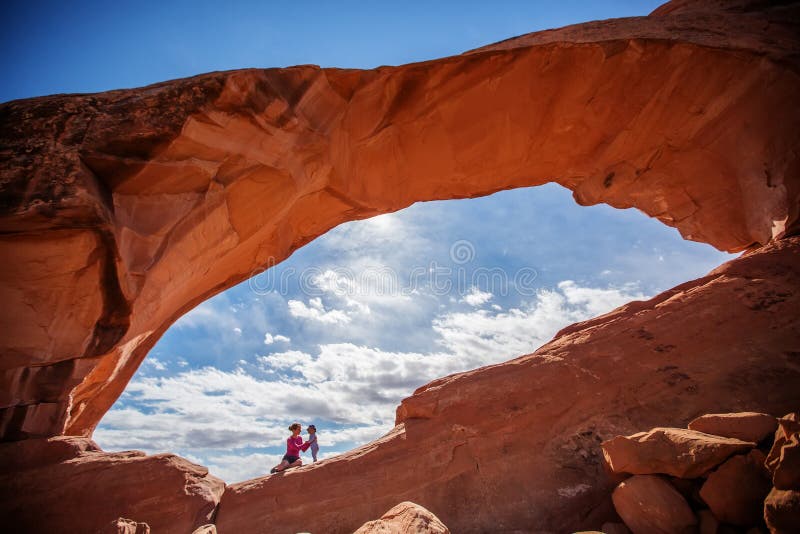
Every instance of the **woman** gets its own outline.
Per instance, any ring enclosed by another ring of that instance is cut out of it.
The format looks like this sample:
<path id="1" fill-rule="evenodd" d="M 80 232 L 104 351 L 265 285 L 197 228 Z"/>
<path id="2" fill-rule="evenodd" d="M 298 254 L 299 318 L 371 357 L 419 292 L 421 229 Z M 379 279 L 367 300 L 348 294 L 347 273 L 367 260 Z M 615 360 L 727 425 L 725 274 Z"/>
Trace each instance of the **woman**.
<path id="1" fill-rule="evenodd" d="M 302 465 L 302 461 L 300 458 L 300 451 L 308 448 L 308 444 L 304 444 L 302 437 L 299 435 L 303 429 L 299 423 L 294 423 L 288 427 L 292 434 L 287 440 L 287 451 L 280 463 L 271 469 L 271 473 L 279 472 L 292 467 L 297 467 Z"/>

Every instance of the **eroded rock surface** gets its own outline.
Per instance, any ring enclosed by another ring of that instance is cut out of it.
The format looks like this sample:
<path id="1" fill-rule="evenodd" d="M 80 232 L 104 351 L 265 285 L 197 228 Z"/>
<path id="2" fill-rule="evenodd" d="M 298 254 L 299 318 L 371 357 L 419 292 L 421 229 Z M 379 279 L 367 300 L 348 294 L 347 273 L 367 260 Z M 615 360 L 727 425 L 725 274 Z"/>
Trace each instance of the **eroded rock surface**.
<path id="1" fill-rule="evenodd" d="M 266 523 L 276 529 L 347 533 L 381 514 L 400 499 L 422 503 L 454 532 L 533 530 L 570 531 L 592 529 L 613 518 L 609 496 L 618 482 L 610 480 L 604 469 L 600 441 L 661 425 L 680 427 L 702 414 L 729 410 L 784 414 L 800 403 L 800 365 L 794 356 L 800 319 L 800 238 L 787 238 L 726 263 L 701 279 L 681 285 L 645 302 L 632 302 L 604 316 L 568 327 L 535 353 L 501 364 L 442 378 L 419 389 L 398 408 L 397 427 L 388 435 L 351 452 L 275 476 L 268 476 L 228 486 L 220 504 L 216 525 L 221 533 L 267 532 Z M 730 343 L 744 331 L 748 332 L 747 343 Z M 309 498 L 298 500 L 291 497 L 299 492 Z"/>
<path id="2" fill-rule="evenodd" d="M 100 450 L 87 438 L 31 439 L 16 443 L 0 444 L 0 457 L 5 462 L 0 477 L 0 519 L 4 526 L 14 526 L 14 532 L 37 533 L 70 532 L 90 533 L 119 531 L 140 534 L 149 530 L 158 533 L 185 534 L 211 521 L 225 486 L 221 480 L 208 474 L 208 469 L 171 454 L 146 455 L 138 451 L 107 453 Z M 39 458 L 39 465 L 30 465 L 30 458 Z"/>
<path id="3" fill-rule="evenodd" d="M 213 73 L 142 88 L 89 95 L 60 95 L 3 103 L 0 109 L 0 307 L 0 435 L 5 439 L 91 433 L 167 326 L 198 303 L 268 267 L 337 224 L 403 208 L 417 201 L 478 196 L 509 188 L 555 182 L 572 189 L 578 203 L 634 207 L 678 229 L 684 237 L 735 252 L 794 232 L 798 224 L 800 112 L 795 100 L 800 85 L 796 4 L 736 1 L 726 2 L 674 2 L 650 16 L 602 21 L 518 37 L 462 55 L 422 63 L 364 71 L 308 66 Z"/>

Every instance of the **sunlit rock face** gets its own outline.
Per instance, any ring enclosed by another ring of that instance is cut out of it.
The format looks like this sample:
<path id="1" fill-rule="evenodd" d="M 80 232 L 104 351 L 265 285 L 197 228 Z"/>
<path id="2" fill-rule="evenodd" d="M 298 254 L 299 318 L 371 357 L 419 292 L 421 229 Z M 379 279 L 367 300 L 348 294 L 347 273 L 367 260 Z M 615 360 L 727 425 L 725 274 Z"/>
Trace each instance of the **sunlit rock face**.
<path id="1" fill-rule="evenodd" d="M 608 492 L 592 449 L 596 435 L 685 422 L 702 413 L 752 410 L 787 413 L 799 399 L 786 385 L 797 382 L 798 241 L 790 238 L 798 229 L 800 112 L 795 100 L 800 84 L 797 5 L 736 0 L 729 2 L 675 1 L 649 16 L 596 22 L 523 36 L 450 58 L 367 71 L 302 67 L 213 73 L 132 90 L 30 99 L 0 105 L 0 293 L 1 307 L 0 434 L 5 441 L 64 434 L 88 435 L 117 398 L 149 350 L 172 322 L 198 303 L 272 265 L 337 224 L 399 209 L 421 200 L 474 197 L 509 188 L 557 182 L 573 190 L 578 203 L 635 207 L 680 231 L 684 237 L 732 251 L 763 247 L 700 280 L 568 330 L 534 356 L 431 383 L 398 408 L 398 426 L 391 435 L 338 461 L 225 491 L 219 525 L 270 517 L 288 526 L 307 508 L 269 505 L 242 512 L 259 490 L 266 495 L 319 474 L 342 481 L 341 502 L 324 502 L 330 511 L 348 505 L 347 522 L 320 512 L 318 522 L 356 528 L 405 499 L 427 507 L 456 532 L 501 525 L 561 525 L 601 515 Z M 367 472 L 380 477 L 370 500 L 350 482 Z M 520 420 L 528 431 L 529 442 L 504 441 Z M 420 457 L 439 471 L 419 471 Z"/>

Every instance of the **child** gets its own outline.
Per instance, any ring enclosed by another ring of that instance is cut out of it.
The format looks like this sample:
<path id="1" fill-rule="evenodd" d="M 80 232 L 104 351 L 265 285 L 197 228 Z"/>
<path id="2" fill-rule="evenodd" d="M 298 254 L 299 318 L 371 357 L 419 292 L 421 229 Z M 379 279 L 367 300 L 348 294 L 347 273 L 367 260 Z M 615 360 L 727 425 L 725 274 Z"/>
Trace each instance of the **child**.
<path id="1" fill-rule="evenodd" d="M 292 434 L 287 440 L 287 452 L 283 457 L 280 463 L 271 469 L 270 473 L 280 472 L 291 467 L 297 467 L 302 465 L 302 461 L 300 458 L 300 450 L 309 445 L 304 443 L 302 437 L 298 435 L 302 432 L 302 426 L 298 423 L 294 423 L 288 427 Z"/>
<path id="2" fill-rule="evenodd" d="M 308 434 L 307 445 L 310 445 L 311 450 L 313 459 L 315 463 L 317 460 L 317 455 L 319 448 L 317 438 L 315 425 L 309 425 L 307 428 Z"/>

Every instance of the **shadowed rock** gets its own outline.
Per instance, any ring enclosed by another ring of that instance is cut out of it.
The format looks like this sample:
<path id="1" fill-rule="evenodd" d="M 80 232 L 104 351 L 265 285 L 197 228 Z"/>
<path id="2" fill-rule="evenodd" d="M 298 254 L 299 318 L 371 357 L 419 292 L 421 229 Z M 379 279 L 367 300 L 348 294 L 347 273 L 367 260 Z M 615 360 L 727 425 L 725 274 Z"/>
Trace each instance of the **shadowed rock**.
<path id="1" fill-rule="evenodd" d="M 768 473 L 764 467 L 764 454 L 757 450 L 752 450 L 746 455 L 733 456 L 711 473 L 700 490 L 700 495 L 718 520 L 727 523 L 744 527 L 758 526 L 762 521 L 764 500 L 771 489 Z"/>

